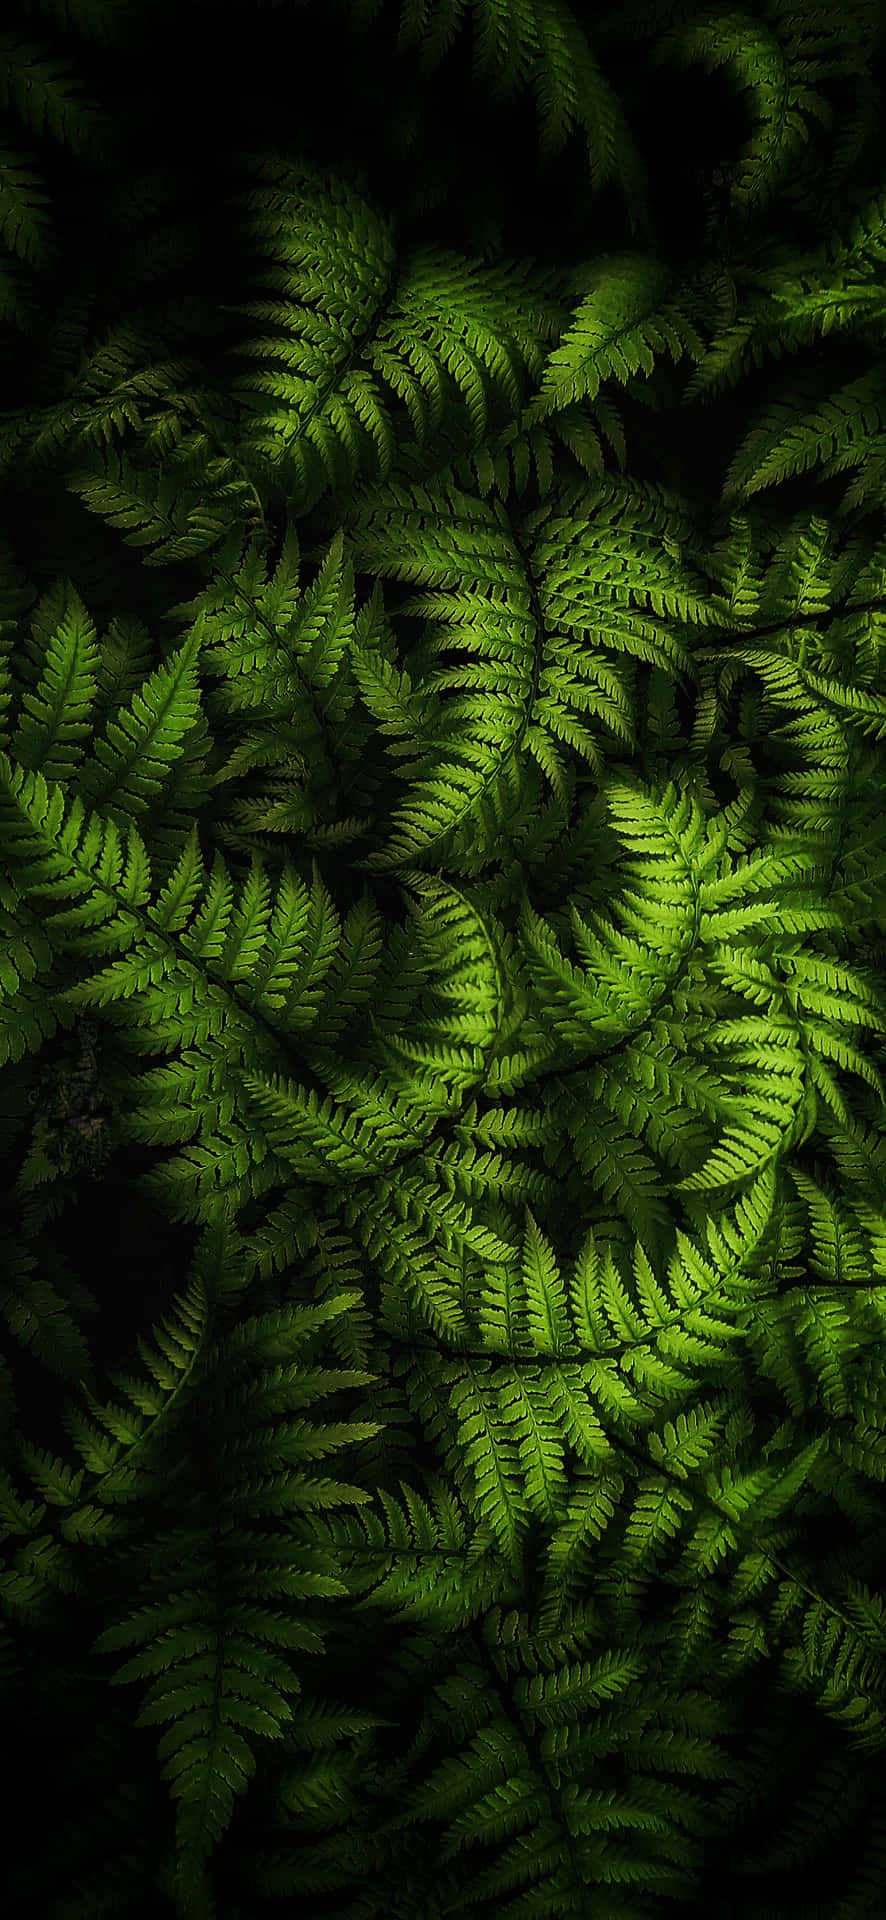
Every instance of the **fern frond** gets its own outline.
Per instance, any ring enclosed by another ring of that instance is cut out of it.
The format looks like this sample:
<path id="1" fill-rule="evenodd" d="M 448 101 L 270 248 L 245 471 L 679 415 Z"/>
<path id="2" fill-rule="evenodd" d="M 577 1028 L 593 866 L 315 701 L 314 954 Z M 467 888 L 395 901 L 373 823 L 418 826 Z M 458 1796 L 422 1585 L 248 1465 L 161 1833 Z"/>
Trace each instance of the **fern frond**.
<path id="1" fill-rule="evenodd" d="M 56 54 L 48 42 L 32 42 L 13 29 L 0 35 L 0 107 L 12 110 L 29 130 L 41 137 L 48 134 L 60 145 L 77 154 L 89 155 L 98 152 L 104 117 L 98 105 L 90 99 L 78 76 L 63 56 Z"/>
<path id="2" fill-rule="evenodd" d="M 794 474 L 820 466 L 826 476 L 866 460 L 871 438 L 882 432 L 886 418 L 886 388 L 879 368 L 864 374 L 816 404 L 817 397 L 809 383 L 794 382 L 786 397 L 773 403 L 750 430 L 731 461 L 721 496 L 724 502 L 747 497 Z"/>
<path id="3" fill-rule="evenodd" d="M 200 706 L 196 675 L 200 641 L 192 638 L 149 676 L 132 695 L 129 704 L 107 719 L 102 733 L 94 742 L 93 757 L 80 776 L 80 789 L 94 807 L 114 808 L 135 819 L 151 811 L 182 750 L 182 742 L 197 722 Z"/>
<path id="4" fill-rule="evenodd" d="M 11 755 L 25 767 L 40 768 L 45 779 L 65 781 L 71 777 L 81 757 L 81 743 L 91 734 L 90 714 L 97 695 L 99 658 L 96 628 L 71 583 L 67 583 L 66 614 L 49 639 L 40 678 L 32 692 L 24 694 L 18 724 L 11 742 Z"/>
<path id="5" fill-rule="evenodd" d="M 91 464 L 69 472 L 65 485 L 82 500 L 87 508 L 121 531 L 128 546 L 153 549 L 142 558 L 146 566 L 165 565 L 201 554 L 213 547 L 228 533 L 233 512 L 240 504 L 240 486 L 236 480 L 220 486 L 215 496 L 206 501 L 172 475 L 141 467 L 125 455 L 109 451 L 103 456 L 93 454 Z"/>
<path id="6" fill-rule="evenodd" d="M 594 401 L 604 380 L 613 379 L 625 384 L 640 373 L 651 374 L 657 355 L 667 352 L 676 360 L 686 353 L 700 361 L 705 348 L 677 297 L 670 297 L 674 278 L 662 261 L 652 256 L 630 254 L 605 256 L 575 276 L 575 291 L 581 295 L 572 323 L 548 357 L 536 399 L 527 415 L 532 423 L 580 400 Z"/>
<path id="7" fill-rule="evenodd" d="M 389 847 L 369 855 L 363 865 L 374 871 L 424 858 L 459 826 L 473 820 L 485 791 L 499 786 L 526 724 L 533 679 L 535 631 L 532 596 L 522 559 L 505 514 L 448 486 L 401 488 L 392 483 L 376 492 L 372 512 L 353 516 L 348 532 L 359 563 L 447 591 L 413 596 L 408 611 L 437 618 L 437 651 L 468 647 L 475 657 L 463 680 L 472 691 L 437 705 L 436 724 L 426 728 L 419 757 L 405 770 L 411 783 L 408 797 L 394 812 Z M 428 681 L 434 692 L 451 681 L 447 674 Z"/>
<path id="8" fill-rule="evenodd" d="M 379 1489 L 375 1508 L 369 1503 L 353 1514 L 316 1515 L 309 1540 L 323 1542 L 333 1553 L 360 1615 L 392 1607 L 400 1620 L 426 1621 L 439 1631 L 467 1624 L 498 1596 L 506 1576 L 490 1527 L 467 1514 L 455 1491 L 438 1473 L 425 1480 L 422 1492 L 401 1480 L 399 1499 L 388 1489 Z"/>
<path id="9" fill-rule="evenodd" d="M 805 116 L 811 115 L 828 127 L 833 113 L 827 101 L 808 84 L 809 62 L 798 57 L 795 65 L 778 32 L 778 16 L 772 25 L 738 9 L 721 7 L 697 14 L 660 37 L 652 56 L 656 66 L 675 58 L 682 63 L 699 62 L 711 73 L 724 64 L 731 66 L 742 89 L 750 92 L 758 127 L 744 145 L 731 182 L 732 203 L 742 212 L 761 205 L 772 196 L 809 141 L 810 130 Z"/>
<path id="10" fill-rule="evenodd" d="M 819 1600 L 804 1608 L 801 1642 L 784 1651 L 783 1672 L 792 1690 L 812 1692 L 819 1709 L 844 1728 L 857 1748 L 868 1753 L 881 1752 L 886 1744 L 886 1642 L 883 1601 L 858 1580 L 846 1580 L 845 1610 Z"/>
<path id="11" fill-rule="evenodd" d="M 0 1313 L 14 1339 L 57 1379 L 73 1382 L 92 1367 L 85 1335 L 76 1320 L 71 1300 L 66 1300 L 48 1272 L 41 1271 L 36 1257 L 23 1242 L 13 1241 L 5 1249 L 4 1270 L 0 1279 Z"/>
<path id="12" fill-rule="evenodd" d="M 5 245 L 31 267 L 43 267 L 48 261 L 52 228 L 48 198 L 39 175 L 29 164 L 26 156 L 17 151 L 0 147 L 0 237 Z"/>
<path id="13" fill-rule="evenodd" d="M 263 290 L 285 298 L 250 303 L 234 311 L 275 324 L 280 332 L 245 342 L 238 352 L 263 363 L 258 372 L 237 374 L 234 387 L 253 414 L 241 446 L 248 458 L 257 458 L 297 512 L 307 512 L 327 487 L 350 486 L 365 472 L 382 483 L 388 477 L 395 450 L 395 425 L 385 387 L 406 410 L 419 444 L 442 421 L 453 383 L 461 395 L 476 439 L 484 439 L 491 403 L 516 408 L 522 371 L 536 372 L 557 319 L 540 289 L 536 293 L 526 263 L 488 267 L 441 249 L 418 248 L 399 269 L 391 226 L 361 193 L 305 164 L 261 155 L 253 163 L 263 183 L 239 198 L 267 260 L 260 271 Z"/>
<path id="14" fill-rule="evenodd" d="M 215 1348 L 214 1363 L 203 1372 L 199 1428 L 216 1432 L 210 1480 L 196 1489 L 192 1524 L 172 1529 L 154 1541 L 144 1604 L 98 1634 L 93 1647 L 101 1655 L 134 1645 L 141 1649 L 112 1675 L 112 1685 L 149 1681 L 137 1725 L 167 1724 L 157 1748 L 177 1806 L 175 1891 L 183 1902 L 204 1886 L 206 1859 L 232 1819 L 235 1799 L 256 1771 L 255 1739 L 279 1737 L 292 1712 L 288 1697 L 302 1688 L 291 1655 L 321 1651 L 324 1638 L 304 1615 L 305 1604 L 318 1595 L 343 1592 L 329 1555 L 296 1548 L 260 1525 L 269 1516 L 360 1503 L 368 1497 L 361 1488 L 330 1480 L 313 1469 L 312 1460 L 354 1443 L 373 1423 L 323 1424 L 292 1417 L 305 1405 L 367 1377 L 357 1371 L 317 1369 L 305 1364 L 304 1345 L 310 1334 L 348 1308 L 347 1295 L 333 1301 L 244 1320 Z M 237 1405 L 237 1439 L 230 1445 L 217 1425 L 223 1406 Z M 262 1604 L 258 1606 L 246 1562 L 262 1565 Z M 205 1447 L 194 1433 L 191 1444 L 198 1462 L 205 1460 Z"/>

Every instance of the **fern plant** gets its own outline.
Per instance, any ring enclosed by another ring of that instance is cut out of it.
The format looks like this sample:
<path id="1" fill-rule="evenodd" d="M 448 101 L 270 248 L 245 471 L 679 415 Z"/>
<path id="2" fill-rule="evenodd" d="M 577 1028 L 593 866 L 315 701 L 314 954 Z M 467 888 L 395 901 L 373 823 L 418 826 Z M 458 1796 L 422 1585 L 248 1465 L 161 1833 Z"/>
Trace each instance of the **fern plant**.
<path id="1" fill-rule="evenodd" d="M 311 1920 L 773 1915 L 866 1920 L 886 1895 L 886 1841 L 874 1767 L 886 1738 L 883 1341 L 886 1276 L 886 842 L 879 799 L 886 720 L 886 539 L 882 523 L 880 12 L 872 5 L 618 6 L 588 16 L 568 0 L 482 0 L 430 9 L 395 0 L 166 9 L 157 47 L 146 7 L 112 18 L 100 0 L 15 0 L 0 100 L 0 313 L 8 367 L 0 431 L 0 1136 L 6 1168 L 0 1282 L 0 1702 L 14 1769 L 6 1884 L 9 1915 L 258 1920 L 293 1904 Z M 460 100 L 490 135 L 475 202 L 432 136 Z M 513 178 L 530 136 L 550 245 L 511 249 Z M 665 201 L 694 180 L 697 246 L 671 249 Z M 156 164 L 144 156 L 159 97 L 169 130 Z M 83 168 L 68 177 L 38 147 L 55 139 Z M 98 89 L 94 114 L 75 78 L 75 44 Z M 227 139 L 235 102 L 253 137 Z"/>

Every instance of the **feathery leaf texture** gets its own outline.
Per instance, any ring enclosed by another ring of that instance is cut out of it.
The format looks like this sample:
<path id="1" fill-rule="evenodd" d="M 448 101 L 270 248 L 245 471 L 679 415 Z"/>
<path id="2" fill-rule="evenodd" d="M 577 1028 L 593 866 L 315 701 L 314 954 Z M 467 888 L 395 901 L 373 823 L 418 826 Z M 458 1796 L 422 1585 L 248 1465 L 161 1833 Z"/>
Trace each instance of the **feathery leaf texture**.
<path id="1" fill-rule="evenodd" d="M 0 36 L 0 320 L 7 346 L 0 456 L 0 1129 L 7 1169 L 0 1262 L 0 1696 L 14 1776 L 11 1831 L 53 1796 L 42 1847 L 10 1858 L 9 1910 L 67 1920 L 161 1909 L 185 1920 L 256 1920 L 287 1902 L 310 1918 L 644 1920 L 685 1911 L 865 1920 L 884 1905 L 886 1834 L 871 1764 L 886 1742 L 886 1613 L 881 1544 L 886 1461 L 886 832 L 881 801 L 886 720 L 886 399 L 881 362 L 886 199 L 876 153 L 884 25 L 877 7 L 633 0 L 586 15 L 566 0 L 334 0 L 323 16 L 329 56 L 283 63 L 286 20 L 306 49 L 317 0 L 199 6 L 205 36 L 285 74 L 286 99 L 214 175 L 227 83 L 208 69 L 191 143 L 143 165 L 131 71 L 152 59 L 150 9 L 89 0 L 17 0 Z M 519 138 L 535 140 L 551 246 L 512 250 Z M 693 189 L 695 237 L 672 243 L 661 200 Z M 295 139 L 299 89 L 343 140 Z M 459 91 L 474 178 L 439 132 Z M 489 162 L 475 166 L 474 121 L 490 122 Z M 212 163 L 213 218 L 194 217 Z M 187 60 L 171 9 L 167 57 Z"/>

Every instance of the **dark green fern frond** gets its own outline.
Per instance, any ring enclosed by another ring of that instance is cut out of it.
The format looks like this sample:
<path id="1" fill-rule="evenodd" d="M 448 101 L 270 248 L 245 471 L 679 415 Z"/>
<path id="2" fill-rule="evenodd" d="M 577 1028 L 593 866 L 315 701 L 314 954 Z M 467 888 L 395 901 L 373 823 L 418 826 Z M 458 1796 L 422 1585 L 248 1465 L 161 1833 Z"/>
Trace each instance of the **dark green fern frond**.
<path id="1" fill-rule="evenodd" d="M 285 1514 L 359 1504 L 368 1497 L 362 1489 L 324 1476 L 313 1463 L 359 1440 L 366 1424 L 296 1418 L 310 1404 L 366 1379 L 363 1373 L 312 1366 L 302 1351 L 311 1334 L 348 1308 L 348 1297 L 243 1321 L 215 1346 L 215 1363 L 203 1372 L 197 1428 L 191 1440 L 191 1459 L 209 1467 L 209 1480 L 192 1488 L 188 1523 L 151 1540 L 142 1605 L 98 1634 L 94 1651 L 107 1654 L 134 1645 L 140 1649 L 112 1677 L 112 1684 L 150 1681 L 137 1725 L 168 1725 L 157 1746 L 177 1807 L 175 1891 L 182 1904 L 205 1898 L 207 1859 L 232 1819 L 235 1801 L 255 1773 L 257 1738 L 277 1738 L 293 1713 L 287 1696 L 302 1690 L 292 1653 L 319 1653 L 324 1639 L 304 1609 L 317 1596 L 344 1592 L 330 1555 L 315 1547 L 297 1549 L 261 1523 Z M 261 1566 L 262 1603 L 257 1605 L 250 1567 Z M 221 1420 L 229 1421 L 236 1407 L 236 1436 L 228 1442 Z"/>
<path id="2" fill-rule="evenodd" d="M 5 246 L 28 265 L 40 268 L 47 264 L 50 254 L 51 219 L 48 210 L 49 202 L 39 176 L 21 152 L 0 147 L 0 238 Z"/>
<path id="3" fill-rule="evenodd" d="M 825 97 L 808 82 L 823 73 L 821 62 L 811 65 L 800 34 L 785 46 L 778 29 L 787 23 L 778 7 L 767 8 L 768 20 L 737 9 L 722 6 L 698 13 L 661 36 L 652 58 L 656 66 L 675 59 L 683 63 L 700 62 L 709 73 L 724 65 L 731 67 L 742 90 L 748 92 L 757 127 L 744 145 L 731 179 L 732 204 L 744 215 L 763 206 L 778 189 L 811 138 L 807 115 L 828 127 L 833 113 Z M 812 36 L 816 53 L 820 48 L 820 36 Z"/>
<path id="4" fill-rule="evenodd" d="M 262 1156 L 235 1122 L 232 1141 L 211 1130 L 231 1120 L 230 1078 L 213 1067 L 223 1006 L 242 1034 L 252 1071 L 272 1062 L 259 1011 L 266 1002 L 278 1025 L 296 1032 L 316 1019 L 318 997 L 341 931 L 333 903 L 317 874 L 312 899 L 290 869 L 282 875 L 273 922 L 268 885 L 257 862 L 246 881 L 236 910 L 230 879 L 219 855 L 207 887 L 196 837 L 192 832 L 169 879 L 150 908 L 151 870 L 145 843 L 132 825 L 124 840 L 113 820 L 93 811 L 87 814 L 78 795 L 65 807 L 62 788 L 8 761 L 6 851 L 14 864 L 18 889 L 81 902 L 44 914 L 52 949 L 64 951 L 82 976 L 64 991 L 65 1004 L 104 1006 L 125 998 L 132 1043 L 141 1024 L 143 1048 L 171 1050 L 196 1043 L 202 1051 L 139 1078 L 137 1103 L 128 1115 L 118 1117 L 118 1137 L 184 1140 L 202 1125 L 207 1143 L 153 1177 L 180 1182 L 189 1160 L 198 1171 L 198 1185 L 208 1205 L 217 1153 L 229 1179 L 245 1180 L 250 1164 L 258 1170 Z M 194 989 L 208 967 L 217 980 L 208 1000 Z"/>
<path id="5" fill-rule="evenodd" d="M 72 31 L 83 37 L 107 46 L 126 45 L 132 33 L 131 8 L 125 23 L 114 0 L 17 0 L 18 9 L 28 15 L 38 14 L 65 31 Z"/>
<path id="6" fill-rule="evenodd" d="M 19 1451 L 22 1466 L 44 1497 L 66 1515 L 60 1526 L 63 1537 L 99 1546 L 127 1536 L 127 1523 L 116 1521 L 116 1508 L 148 1499 L 162 1484 L 152 1463 L 159 1438 L 178 1419 L 203 1365 L 211 1328 L 210 1303 L 200 1282 L 199 1272 L 163 1326 L 153 1350 L 139 1339 L 139 1352 L 152 1378 L 146 1380 L 116 1371 L 110 1378 L 130 1403 L 100 1402 L 84 1385 L 82 1389 L 91 1418 L 73 1404 L 66 1409 L 65 1424 L 85 1465 L 74 1472 L 23 1442 Z"/>
<path id="7" fill-rule="evenodd" d="M 142 560 L 146 566 L 163 566 L 203 553 L 218 544 L 228 532 L 237 507 L 242 505 L 242 482 L 223 478 L 214 498 L 207 500 L 174 475 L 139 466 L 125 455 L 108 452 L 103 459 L 96 455 L 89 466 L 70 472 L 66 484 L 92 512 L 99 514 L 110 526 L 121 531 L 128 546 L 153 549 Z"/>
<path id="8" fill-rule="evenodd" d="M 723 502 L 746 498 L 793 475 L 819 467 L 825 479 L 844 471 L 849 465 L 862 467 L 875 458 L 886 420 L 886 389 L 879 367 L 866 373 L 825 398 L 819 398 L 820 383 L 794 381 L 751 428 L 730 463 L 722 494 Z M 847 512 L 851 504 L 848 494 L 842 505 Z"/>
<path id="9" fill-rule="evenodd" d="M 99 142 L 105 118 L 96 102 L 90 99 L 81 81 L 67 60 L 56 53 L 48 41 L 33 42 L 13 28 L 0 35 L 0 106 L 15 115 L 29 131 L 40 137 L 47 135 L 76 155 L 100 152 Z"/>
<path id="10" fill-rule="evenodd" d="M 881 256 L 886 208 L 882 192 L 817 247 L 799 255 L 795 249 L 768 243 L 745 263 L 736 259 L 731 268 L 736 295 L 726 325 L 717 331 L 684 389 L 684 400 L 711 396 L 726 385 L 734 386 L 749 369 L 761 366 L 769 355 L 780 357 L 787 351 L 844 330 L 856 333 L 877 325 L 883 304 Z"/>
<path id="11" fill-rule="evenodd" d="M 18 644 L 25 615 L 33 608 L 36 596 L 33 588 L 26 585 L 24 575 L 16 564 L 9 547 L 5 542 L 0 542 L 0 737 L 4 750 L 8 750 L 9 740 L 10 709 L 15 689 L 15 668 L 22 671 Z"/>
<path id="12" fill-rule="evenodd" d="M 876 139 L 886 31 L 877 0 L 673 1 L 190 0 L 108 10 L 107 0 L 15 0 L 0 32 L 0 495 L 0 1137 L 8 1174 L 0 1196 L 0 1702 L 11 1832 L 31 1831 L 34 1805 L 67 1804 L 58 1832 L 10 1854 L 8 1904 L 56 1920 L 261 1920 L 282 1903 L 310 1920 L 639 1920 L 682 1909 L 720 1920 L 868 1920 L 878 1910 L 886 1846 L 870 1761 L 883 1747 L 886 1436 L 886 853 L 881 764 L 886 731 L 886 426 L 881 359 L 886 210 Z M 232 112 L 252 147 L 231 151 Z"/>
<path id="13" fill-rule="evenodd" d="M 0 322 L 16 329 L 25 334 L 33 323 L 33 295 L 26 269 L 22 263 L 13 257 L 5 259 L 0 258 Z M 16 441 L 24 436 L 17 420 L 10 429 L 0 437 L 0 465 L 3 461 L 7 440 Z"/>
<path id="14" fill-rule="evenodd" d="M 845 1729 L 853 1746 L 871 1755 L 882 1751 L 886 1742 L 886 1612 L 882 1598 L 857 1581 L 847 1581 L 842 1607 L 818 1599 L 804 1608 L 801 1637 L 784 1655 L 783 1670 L 793 1690 L 811 1690 L 821 1710 Z"/>
<path id="15" fill-rule="evenodd" d="M 229 446 L 235 432 L 220 395 L 202 389 L 202 362 L 173 354 L 188 343 L 189 314 L 186 302 L 153 326 L 123 320 L 106 329 L 95 344 L 89 340 L 90 299 L 84 299 L 81 312 L 67 311 L 43 349 L 46 392 L 60 386 L 62 397 L 33 405 L 25 418 L 13 411 L 0 433 L 0 461 L 20 476 L 37 476 L 63 459 L 69 464 L 65 482 L 112 525 L 130 532 L 129 544 L 150 544 L 149 529 L 158 541 L 168 518 L 166 558 L 180 555 L 170 527 L 185 527 L 186 553 L 208 551 L 214 541 L 201 542 L 191 507 L 211 489 L 220 533 L 262 514 L 252 480 Z M 150 481 L 160 462 L 167 469 L 167 485 L 153 496 Z"/>
<path id="16" fill-rule="evenodd" d="M 91 1423 L 77 1406 L 68 1406 L 66 1423 L 85 1465 L 76 1469 L 18 1435 L 15 1447 L 15 1463 L 37 1489 L 40 1503 L 20 1498 L 9 1475 L 3 1476 L 1 1525 L 7 1539 L 30 1536 L 26 1552 L 0 1573 L 0 1602 L 11 1619 L 37 1618 L 52 1602 L 53 1593 L 82 1593 L 85 1582 L 84 1555 L 127 1544 L 133 1534 L 133 1520 L 117 1509 L 137 1506 L 156 1492 L 165 1475 L 158 1456 L 167 1427 L 177 1421 L 203 1364 L 217 1298 L 236 1291 L 239 1280 L 236 1249 L 227 1233 L 209 1228 L 196 1252 L 191 1285 L 158 1335 L 156 1349 L 137 1343 L 152 1380 L 113 1376 L 130 1404 L 100 1404 L 81 1377 L 80 1385 L 93 1418 Z M 68 1318 L 49 1288 L 49 1300 L 33 1301 L 42 1312 Z M 81 1373 L 92 1369 L 82 1349 L 73 1355 Z M 22 1292 L 22 1310 L 27 1310 L 27 1285 Z M 22 1271 L 36 1263 L 27 1255 Z M 52 1353 L 40 1355 L 54 1365 Z M 65 1371 L 76 1378 L 76 1367 Z"/>
<path id="17" fill-rule="evenodd" d="M 441 1826 L 438 1846 L 450 1910 L 467 1911 L 470 1899 L 492 1902 L 507 1916 L 547 1911 L 594 1920 L 637 1913 L 637 1898 L 690 1893 L 688 1834 L 708 1831 L 698 1786 L 733 1771 L 719 1739 L 727 1725 L 721 1704 L 684 1697 L 665 1683 L 649 1688 L 647 1648 L 606 1637 L 592 1619 L 547 1644 L 542 1668 L 526 1653 L 536 1623 L 530 1615 L 493 1609 L 484 1633 L 483 1661 L 491 1661 L 496 1679 L 471 1699 L 470 1670 L 459 1675 L 464 1721 L 460 1728 L 435 1726 L 436 1738 L 411 1755 L 405 1808 L 391 1811 L 383 1829 L 391 1844 L 402 1846 L 413 1827 Z M 656 1765 L 698 1776 L 696 1792 L 655 1776 Z M 471 1895 L 452 1867 L 467 1845 L 472 1855 Z M 446 1693 L 427 1708 L 432 1722 L 441 1722 Z"/>
<path id="18" fill-rule="evenodd" d="M 214 677 L 205 694 L 206 713 L 220 751 L 211 784 L 219 789 L 215 829 L 220 842 L 235 851 L 275 853 L 279 843 L 296 834 L 313 852 L 360 837 L 368 829 L 365 814 L 382 783 L 382 773 L 367 762 L 366 740 L 400 730 L 402 720 L 394 719 L 407 683 L 401 680 L 398 695 L 392 636 L 380 591 L 356 608 L 352 559 L 339 531 L 324 550 L 313 582 L 302 584 L 300 547 L 294 524 L 289 520 L 275 567 L 271 568 L 267 531 L 234 532 L 208 566 L 210 585 L 173 609 L 170 617 L 184 622 L 187 634 L 199 639 L 204 672 Z M 406 693 L 407 706 L 419 725 L 423 702 Z M 344 808 L 345 795 L 358 813 L 349 815 Z M 360 714 L 358 692 L 371 719 Z M 388 749 L 393 759 L 400 752 L 396 742 Z"/>
<path id="19" fill-rule="evenodd" d="M 2 1275 L 0 1279 L 0 1313 L 14 1339 L 57 1379 L 73 1383 L 91 1368 L 88 1344 L 76 1316 L 76 1302 L 66 1298 L 54 1276 L 41 1267 L 36 1254 L 26 1241 L 10 1238 L 4 1248 Z M 45 1169 L 50 1179 L 55 1170 L 51 1164 Z M 38 1177 L 41 1170 L 39 1162 L 35 1170 Z"/>
<path id="20" fill-rule="evenodd" d="M 517 0 L 472 0 L 474 39 L 473 79 L 481 95 L 508 102 L 528 87 L 532 90 L 540 123 L 539 144 L 541 154 L 557 153 L 575 129 L 581 128 L 586 143 L 588 168 L 595 191 L 614 181 L 624 197 L 631 228 L 645 220 L 645 169 L 616 90 L 611 86 L 594 51 L 593 40 L 565 0 L 538 0 L 530 7 Z M 408 0 L 397 0 L 400 16 L 397 50 L 418 50 L 420 70 L 430 74 L 441 64 L 463 25 L 464 0 L 443 0 L 430 17 L 427 8 Z M 385 0 L 344 0 L 346 13 L 363 29 L 385 11 Z"/>

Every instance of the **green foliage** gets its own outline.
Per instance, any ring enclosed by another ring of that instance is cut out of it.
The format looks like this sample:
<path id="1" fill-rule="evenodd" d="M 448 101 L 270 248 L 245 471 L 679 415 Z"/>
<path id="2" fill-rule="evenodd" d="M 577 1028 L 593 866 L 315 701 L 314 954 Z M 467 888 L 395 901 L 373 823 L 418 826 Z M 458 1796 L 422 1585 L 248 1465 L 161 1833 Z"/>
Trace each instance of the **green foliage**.
<path id="1" fill-rule="evenodd" d="M 886 1835 L 870 1764 L 885 1745 L 886 831 L 881 801 L 886 730 L 886 400 L 881 363 L 885 197 L 877 141 L 884 26 L 874 3 L 681 8 L 672 0 L 582 11 L 565 0 L 291 0 L 244 9 L 189 0 L 206 62 L 189 71 L 180 9 L 120 11 L 99 0 L 18 0 L 0 38 L 0 492 L 0 1138 L 5 1164 L 0 1273 L 0 1712 L 12 1769 L 9 1915 L 255 1920 L 290 1903 L 311 1920 L 774 1915 L 869 1920 L 886 1895 Z M 505 244 L 528 143 L 542 211 L 527 251 Z M 694 240 L 680 251 L 666 214 L 693 181 Z M 230 143 L 231 99 L 242 100 L 250 137 Z"/>

